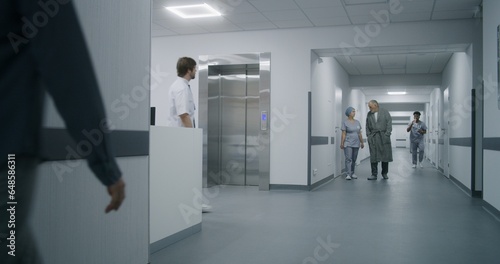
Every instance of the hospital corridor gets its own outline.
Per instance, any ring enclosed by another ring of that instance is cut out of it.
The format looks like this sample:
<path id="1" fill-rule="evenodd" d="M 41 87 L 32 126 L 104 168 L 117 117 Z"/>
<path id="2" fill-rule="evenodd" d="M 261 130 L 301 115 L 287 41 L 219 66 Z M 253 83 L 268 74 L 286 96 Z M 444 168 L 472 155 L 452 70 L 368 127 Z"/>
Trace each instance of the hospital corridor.
<path id="1" fill-rule="evenodd" d="M 0 148 L 5 166 L 0 168 L 0 264 L 23 263 L 35 259 L 38 264 L 474 264 L 500 264 L 500 0 L 109 0 L 105 1 L 67 0 L 0 0 L 2 39 L 0 47 Z"/>
<path id="2" fill-rule="evenodd" d="M 385 264 L 499 263 L 500 259 L 500 220 L 489 213 L 481 200 L 470 196 L 433 167 L 428 161 L 424 161 L 424 168 L 411 168 L 411 155 L 408 150 L 395 148 L 393 152 L 395 159 L 389 166 L 389 180 L 367 181 L 370 171 L 369 159 L 362 161 L 356 169 L 359 179 L 347 181 L 341 176 L 311 191 L 278 190 L 263 192 L 252 186 L 216 186 L 218 192 L 210 200 L 214 210 L 203 215 L 202 231 L 153 254 L 150 259 L 152 264 L 174 263 L 185 264 L 214 264 L 227 263 L 250 264 L 282 264 L 329 263 L 362 264 L 366 263 Z"/>

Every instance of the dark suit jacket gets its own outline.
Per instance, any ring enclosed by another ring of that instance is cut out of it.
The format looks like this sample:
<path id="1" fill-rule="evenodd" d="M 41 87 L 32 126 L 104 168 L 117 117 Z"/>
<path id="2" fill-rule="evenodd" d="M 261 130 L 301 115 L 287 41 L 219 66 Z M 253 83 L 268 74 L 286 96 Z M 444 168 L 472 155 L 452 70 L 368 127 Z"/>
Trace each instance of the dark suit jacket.
<path id="1" fill-rule="evenodd" d="M 39 144 L 44 96 L 45 90 L 53 99 L 58 111 L 64 120 L 69 133 L 77 143 L 86 139 L 82 132 L 100 129 L 100 124 L 106 117 L 96 78 L 82 32 L 72 2 L 67 0 L 51 0 L 47 1 L 27 0 L 1 0 L 0 6 L 0 164 L 5 164 L 8 154 L 15 154 L 21 156 L 35 157 L 39 155 Z M 103 133 L 104 137 L 101 143 L 93 146 L 91 154 L 86 157 L 90 167 L 104 185 L 110 185 L 116 182 L 121 175 L 110 148 L 108 135 Z"/>

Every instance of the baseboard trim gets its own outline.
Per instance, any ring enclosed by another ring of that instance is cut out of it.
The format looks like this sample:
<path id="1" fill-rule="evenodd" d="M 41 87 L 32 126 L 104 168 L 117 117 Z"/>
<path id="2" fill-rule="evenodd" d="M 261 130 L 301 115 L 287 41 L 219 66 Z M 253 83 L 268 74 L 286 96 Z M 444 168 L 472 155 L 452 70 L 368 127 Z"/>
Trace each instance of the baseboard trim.
<path id="1" fill-rule="evenodd" d="M 331 175 L 315 183 L 310 186 L 309 187 L 309 191 L 312 191 L 318 188 L 327 183 L 335 178 L 334 175 L 334 174 Z"/>
<path id="2" fill-rule="evenodd" d="M 171 245 L 192 235 L 201 231 L 202 225 L 203 224 L 199 223 L 176 233 L 150 244 L 150 254 L 153 254 Z"/>
<path id="3" fill-rule="evenodd" d="M 315 189 L 334 179 L 334 175 L 333 174 L 309 186 L 305 185 L 301 185 L 283 184 L 271 184 L 270 186 L 270 190 L 286 190 L 311 191 Z"/>
<path id="4" fill-rule="evenodd" d="M 487 202 L 483 200 L 484 204 L 483 205 L 483 209 L 491 215 L 499 222 L 500 222 L 500 211 L 496 208 Z"/>
<path id="5" fill-rule="evenodd" d="M 496 221 L 500 222 L 500 210 L 499 210 L 493 206 L 483 199 L 482 198 L 482 191 L 472 191 L 460 182 L 454 177 L 450 174 L 450 178 L 456 186 L 472 198 L 476 198 L 481 199 L 481 205 L 483 209 L 493 217 Z"/>
<path id="6" fill-rule="evenodd" d="M 467 194 L 468 196 L 476 198 L 482 198 L 482 191 L 473 191 L 466 186 L 457 179 L 450 174 L 449 177 L 457 187 Z"/>
<path id="7" fill-rule="evenodd" d="M 457 187 L 468 195 L 471 196 L 471 190 L 457 179 L 453 176 L 450 173 L 449 178 Z"/>
<path id="8" fill-rule="evenodd" d="M 301 185 L 283 184 L 270 184 L 270 190 L 296 190 L 305 191 L 309 191 L 309 187 L 306 185 Z"/>

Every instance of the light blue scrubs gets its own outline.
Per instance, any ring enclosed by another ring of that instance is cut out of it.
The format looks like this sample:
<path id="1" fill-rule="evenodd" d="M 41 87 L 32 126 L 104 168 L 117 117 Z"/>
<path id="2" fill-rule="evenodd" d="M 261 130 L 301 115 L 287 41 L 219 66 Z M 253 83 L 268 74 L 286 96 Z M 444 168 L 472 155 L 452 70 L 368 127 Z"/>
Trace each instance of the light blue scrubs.
<path id="1" fill-rule="evenodd" d="M 418 132 L 421 129 L 427 131 L 427 127 L 424 122 L 423 122 L 419 120 L 419 122 L 414 124 L 413 125 L 410 131 L 410 140 L 412 156 L 412 162 L 413 164 L 417 164 L 417 148 L 419 151 L 419 160 L 420 164 L 423 160 L 424 152 L 424 141 L 423 139 L 424 135 Z M 414 122 L 411 122 L 407 125 L 409 126 Z"/>
<path id="2" fill-rule="evenodd" d="M 345 120 L 342 124 L 341 130 L 346 131 L 346 135 L 344 144 L 345 164 L 346 171 L 348 176 L 352 176 L 354 174 L 355 166 L 360 145 L 359 134 L 361 131 L 361 125 L 358 120 L 354 120 L 354 122 L 350 122 L 349 120 Z"/>

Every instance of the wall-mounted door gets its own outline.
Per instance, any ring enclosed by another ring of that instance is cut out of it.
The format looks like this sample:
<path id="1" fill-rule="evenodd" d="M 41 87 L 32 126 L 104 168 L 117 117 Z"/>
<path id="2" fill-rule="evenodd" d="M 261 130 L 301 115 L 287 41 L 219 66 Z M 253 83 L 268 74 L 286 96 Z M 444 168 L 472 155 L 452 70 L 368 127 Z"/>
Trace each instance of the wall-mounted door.
<path id="1" fill-rule="evenodd" d="M 450 108 L 449 99 L 449 88 L 445 88 L 443 95 L 443 110 L 442 133 L 442 137 L 443 145 L 442 155 L 441 159 L 443 160 L 443 172 L 446 177 L 449 178 L 449 131 L 448 133 L 449 119 Z"/>

